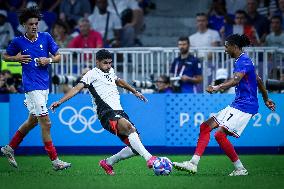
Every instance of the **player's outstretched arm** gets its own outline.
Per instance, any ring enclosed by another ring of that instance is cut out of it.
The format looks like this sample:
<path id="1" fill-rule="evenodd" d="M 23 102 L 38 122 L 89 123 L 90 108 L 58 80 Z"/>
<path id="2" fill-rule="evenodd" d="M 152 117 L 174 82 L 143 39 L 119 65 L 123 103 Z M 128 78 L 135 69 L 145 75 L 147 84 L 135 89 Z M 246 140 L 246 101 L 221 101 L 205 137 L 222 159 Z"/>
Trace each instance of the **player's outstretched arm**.
<path id="1" fill-rule="evenodd" d="M 50 109 L 54 112 L 56 108 L 60 106 L 60 105 L 74 96 L 84 88 L 84 84 L 82 83 L 78 83 L 78 84 L 65 94 L 66 95 L 59 100 L 60 101 L 53 102 L 49 108 Z"/>
<path id="2" fill-rule="evenodd" d="M 3 54 L 3 59 L 4 61 L 15 62 L 19 62 L 24 64 L 28 64 L 32 59 L 31 59 L 30 55 L 23 55 L 19 53 L 17 55 L 13 56 L 11 56 L 6 53 Z"/>
<path id="3" fill-rule="evenodd" d="M 139 92 L 134 88 L 132 87 L 126 82 L 122 79 L 118 78 L 116 81 L 116 85 L 129 91 L 133 93 L 136 97 L 145 102 L 149 101 Z"/>
<path id="4" fill-rule="evenodd" d="M 241 72 L 235 72 L 233 78 L 232 78 L 227 81 L 225 81 L 225 82 L 215 86 L 209 85 L 206 90 L 208 93 L 212 93 L 225 90 L 230 88 L 231 87 L 236 86 L 241 80 L 244 76 L 245 74 Z"/>
<path id="5" fill-rule="evenodd" d="M 257 77 L 257 80 L 258 88 L 262 95 L 263 100 L 265 104 L 270 110 L 275 111 L 276 105 L 275 107 L 275 103 L 272 100 L 268 98 L 268 94 L 266 89 L 262 80 L 259 76 L 260 75 L 255 76 Z"/>

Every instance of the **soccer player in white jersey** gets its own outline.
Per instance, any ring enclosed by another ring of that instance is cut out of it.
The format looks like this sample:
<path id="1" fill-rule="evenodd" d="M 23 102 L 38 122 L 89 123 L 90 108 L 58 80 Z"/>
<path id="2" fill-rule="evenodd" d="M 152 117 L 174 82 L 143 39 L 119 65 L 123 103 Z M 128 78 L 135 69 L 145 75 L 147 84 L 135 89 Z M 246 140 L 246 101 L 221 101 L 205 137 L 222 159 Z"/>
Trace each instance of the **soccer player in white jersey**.
<path id="1" fill-rule="evenodd" d="M 8 145 L 1 148 L 1 152 L 7 157 L 9 162 L 13 167 L 17 168 L 17 163 L 14 157 L 14 151 L 19 145 L 27 134 L 39 123 L 41 127 L 42 137 L 45 149 L 52 163 L 54 170 L 60 170 L 65 169 L 71 166 L 71 164 L 62 161 L 58 159 L 57 153 L 52 141 L 50 133 L 51 122 L 48 114 L 48 110 L 46 106 L 49 92 L 49 64 L 52 63 L 59 62 L 60 58 L 60 54 L 58 52 L 58 46 L 48 32 L 38 32 L 38 24 L 41 18 L 40 10 L 36 7 L 32 7 L 23 10 L 19 17 L 20 25 L 21 23 L 27 32 L 22 36 L 14 38 L 8 47 L 4 56 L 4 61 L 16 61 L 22 64 L 22 79 L 26 97 L 25 104 L 29 111 L 29 115 L 27 119 L 19 128 Z M 48 57 L 50 52 L 53 57 Z"/>
<path id="2" fill-rule="evenodd" d="M 247 54 L 243 51 L 243 47 L 248 46 L 250 42 L 246 35 L 233 34 L 226 39 L 225 44 L 225 52 L 231 56 L 231 57 L 236 59 L 234 65 L 234 77 L 218 85 L 214 86 L 209 85 L 207 92 L 212 93 L 228 89 L 229 88 L 235 86 L 235 92 L 236 96 L 232 104 L 228 106 L 206 121 L 201 124 L 199 137 L 196 149 L 194 154 L 190 161 L 178 162 L 172 162 L 175 168 L 186 171 L 190 173 L 196 173 L 198 164 L 201 157 L 210 140 L 210 132 L 215 129 L 218 129 L 214 136 L 220 147 L 230 159 L 236 169 L 228 176 L 243 176 L 248 175 L 248 172 L 243 165 L 238 156 L 232 144 L 227 138 L 227 136 L 233 136 L 237 138 L 241 136 L 242 133 L 252 116 L 257 113 L 259 108 L 257 94 L 257 87 L 262 95 L 263 101 L 268 108 L 273 111 L 275 110 L 275 105 L 273 101 L 267 97 L 268 95 L 264 85 L 260 77 L 255 72 L 255 68 L 252 61 Z"/>
<path id="3" fill-rule="evenodd" d="M 141 100 L 146 102 L 147 100 L 142 94 L 137 91 L 126 82 L 115 75 L 114 70 L 111 66 L 112 62 L 112 56 L 110 52 L 104 49 L 101 49 L 96 54 L 96 67 L 86 73 L 78 84 L 73 88 L 62 98 L 58 101 L 53 103 L 49 108 L 53 111 L 63 103 L 77 94 L 84 88 L 88 88 L 92 97 L 93 103 L 96 103 L 98 117 L 103 128 L 107 130 L 113 134 L 118 136 L 127 146 L 116 154 L 104 160 L 101 160 L 99 164 L 105 171 L 109 175 L 114 175 L 113 165 L 119 161 L 125 159 L 132 157 L 138 154 L 142 156 L 147 162 L 147 166 L 151 168 L 156 157 L 151 155 L 144 147 L 140 140 L 136 129 L 126 113 L 123 110 L 120 103 L 120 97 L 117 86 L 121 87 L 131 92 Z"/>

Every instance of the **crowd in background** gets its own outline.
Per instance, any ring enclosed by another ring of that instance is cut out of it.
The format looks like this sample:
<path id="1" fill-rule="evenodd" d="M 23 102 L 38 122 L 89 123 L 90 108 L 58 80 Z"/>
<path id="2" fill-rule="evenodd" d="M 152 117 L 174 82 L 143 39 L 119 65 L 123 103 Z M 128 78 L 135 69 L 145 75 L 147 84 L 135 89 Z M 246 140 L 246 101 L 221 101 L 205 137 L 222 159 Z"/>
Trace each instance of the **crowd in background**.
<path id="1" fill-rule="evenodd" d="M 5 49 L 10 41 L 16 36 L 21 35 L 24 31 L 23 27 L 17 22 L 17 13 L 26 7 L 37 6 L 42 10 L 43 19 L 39 22 L 39 31 L 46 31 L 51 33 L 58 45 L 62 48 L 102 48 L 143 46 L 143 44 L 139 39 L 139 35 L 145 30 L 144 16 L 155 8 L 154 1 L 148 0 L 47 0 L 0 0 L 0 49 Z M 233 33 L 246 34 L 250 39 L 252 46 L 273 46 L 282 47 L 284 44 L 284 0 L 212 0 L 210 8 L 196 15 L 196 32 L 189 36 L 189 43 L 190 47 L 223 46 L 225 38 Z M 5 69 L 1 73 L 0 93 L 7 92 L 21 92 L 21 87 L 13 89 L 4 83 L 7 79 Z M 198 54 L 198 58 L 203 58 L 211 54 Z M 163 78 L 167 81 L 169 79 Z"/>

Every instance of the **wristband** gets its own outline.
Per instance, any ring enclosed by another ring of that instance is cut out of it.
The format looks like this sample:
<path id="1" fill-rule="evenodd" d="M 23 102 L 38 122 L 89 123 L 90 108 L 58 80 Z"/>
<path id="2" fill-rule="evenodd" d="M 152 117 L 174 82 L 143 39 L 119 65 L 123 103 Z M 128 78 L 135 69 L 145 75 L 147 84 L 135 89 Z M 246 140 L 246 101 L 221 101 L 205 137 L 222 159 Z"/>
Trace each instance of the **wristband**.
<path id="1" fill-rule="evenodd" d="M 49 64 L 53 63 L 52 62 L 52 58 L 49 58 Z"/>

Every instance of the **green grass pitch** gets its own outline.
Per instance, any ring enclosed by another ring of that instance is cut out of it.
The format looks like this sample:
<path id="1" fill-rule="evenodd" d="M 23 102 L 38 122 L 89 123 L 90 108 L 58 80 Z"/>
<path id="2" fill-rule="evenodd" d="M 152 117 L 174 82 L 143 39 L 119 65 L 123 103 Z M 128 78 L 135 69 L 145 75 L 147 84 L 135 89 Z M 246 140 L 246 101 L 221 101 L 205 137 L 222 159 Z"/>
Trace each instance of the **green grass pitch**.
<path id="1" fill-rule="evenodd" d="M 204 156 L 201 160 L 197 175 L 192 175 L 174 170 L 170 176 L 155 176 L 152 170 L 147 169 L 145 161 L 139 156 L 126 160 L 120 162 L 114 166 L 116 176 L 107 176 L 104 172 L 98 165 L 98 161 L 108 156 L 89 155 L 87 156 L 61 156 L 62 160 L 68 161 L 72 163 L 71 169 L 56 172 L 52 170 L 50 162 L 47 156 L 20 156 L 16 157 L 19 166 L 18 170 L 10 167 L 7 161 L 4 157 L 0 157 L 0 189 L 46 189 L 57 189 L 61 188 L 76 189 L 83 189 L 88 188 L 97 189 L 102 188 L 106 189 L 111 188 L 120 189 L 132 189 L 149 188 L 153 189 L 158 188 L 192 189 L 207 188 L 221 188 L 232 189 L 251 188 L 258 189 L 267 188 L 271 189 L 284 188 L 284 155 L 241 155 L 240 157 L 243 163 L 249 171 L 249 175 L 244 177 L 230 177 L 226 176 L 234 169 L 232 165 L 226 156 L 222 155 L 210 155 Z M 181 155 L 169 155 L 168 157 L 173 161 L 182 161 L 189 158 L 189 156 Z"/>

